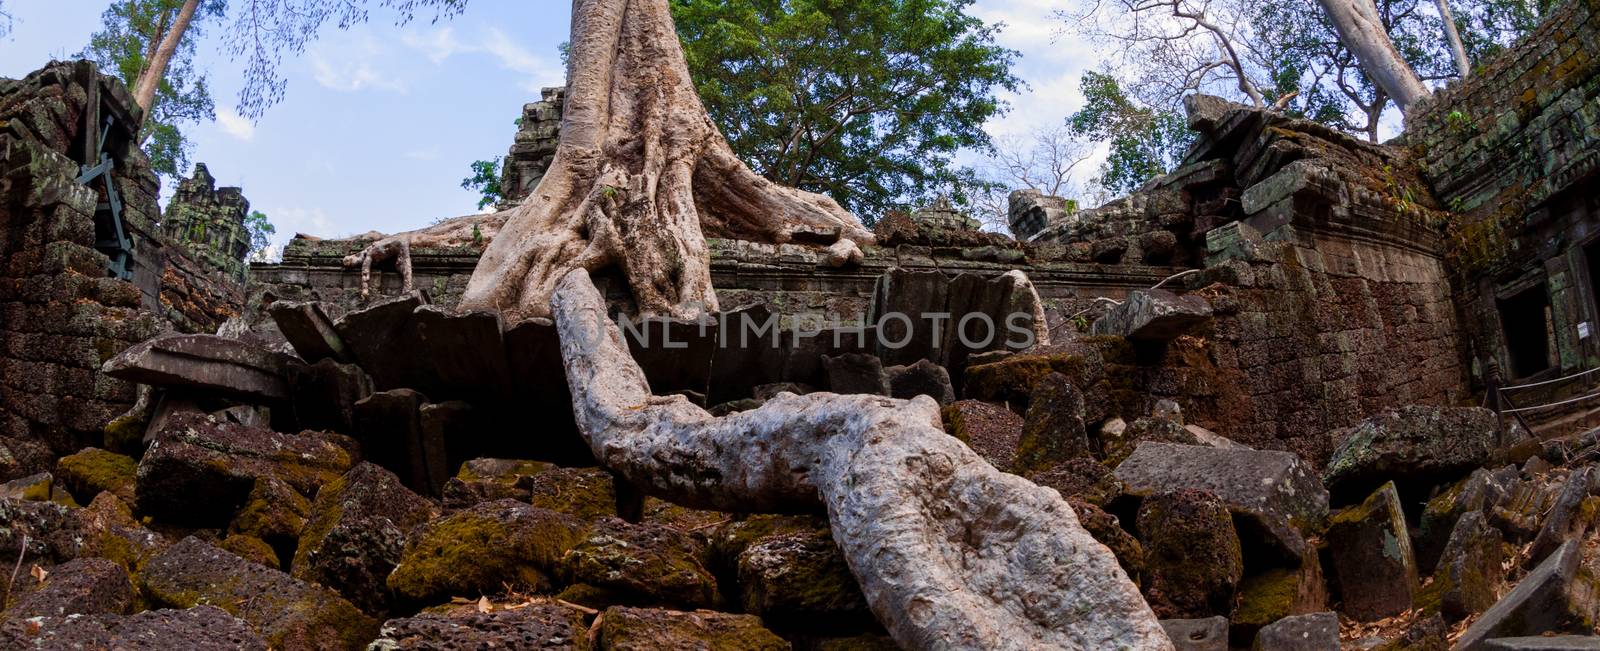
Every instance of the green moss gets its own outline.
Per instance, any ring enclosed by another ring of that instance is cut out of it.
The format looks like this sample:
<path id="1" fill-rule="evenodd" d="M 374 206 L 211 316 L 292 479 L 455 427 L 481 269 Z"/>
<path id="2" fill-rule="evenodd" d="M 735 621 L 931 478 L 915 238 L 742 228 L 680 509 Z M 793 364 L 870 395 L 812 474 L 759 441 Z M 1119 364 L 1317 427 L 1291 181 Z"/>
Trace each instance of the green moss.
<path id="1" fill-rule="evenodd" d="M 1085 364 L 1081 356 L 1066 354 L 1048 355 L 1013 355 L 997 362 L 968 367 L 966 371 L 964 390 L 968 398 L 996 402 L 1027 401 L 1033 386 L 1052 372 L 1059 372 L 1075 382 L 1081 382 Z"/>
<path id="2" fill-rule="evenodd" d="M 131 415 L 124 415 L 114 419 L 103 428 L 104 444 L 108 449 L 120 452 L 135 453 L 142 447 L 142 440 L 147 424 L 146 419 L 141 416 Z"/>
<path id="3" fill-rule="evenodd" d="M 425 527 L 407 546 L 400 563 L 387 580 L 387 585 L 401 597 L 418 601 L 441 597 L 497 593 L 506 588 L 547 589 L 549 585 L 548 573 L 562 554 L 580 540 L 582 532 L 577 522 L 552 512 L 534 509 L 526 511 L 507 511 L 507 501 L 487 503 L 445 518 Z"/>
<path id="4" fill-rule="evenodd" d="M 1239 604 L 1231 620 L 1233 624 L 1244 626 L 1264 626 L 1290 615 L 1299 591 L 1299 569 L 1277 568 L 1247 578 L 1239 585 Z"/>
<path id="5" fill-rule="evenodd" d="M 57 463 L 56 474 L 79 500 L 88 501 L 103 491 L 109 491 L 125 500 L 132 499 L 137 463 L 133 458 L 105 450 L 94 448 L 89 448 L 75 454 L 63 457 Z"/>
<path id="6" fill-rule="evenodd" d="M 220 543 L 219 547 L 245 559 L 273 569 L 280 569 L 281 565 L 276 553 L 269 544 L 257 537 L 243 534 L 231 534 Z"/>

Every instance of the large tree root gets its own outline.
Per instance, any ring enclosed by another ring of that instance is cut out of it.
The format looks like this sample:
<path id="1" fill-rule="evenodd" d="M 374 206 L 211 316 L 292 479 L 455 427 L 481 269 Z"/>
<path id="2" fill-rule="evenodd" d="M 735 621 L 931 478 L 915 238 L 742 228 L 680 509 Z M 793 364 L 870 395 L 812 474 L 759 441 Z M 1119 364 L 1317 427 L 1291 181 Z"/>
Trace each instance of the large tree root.
<path id="1" fill-rule="evenodd" d="M 641 314 L 692 318 L 719 308 L 711 286 L 706 236 L 729 237 L 775 243 L 801 239 L 833 247 L 828 258 L 837 264 L 860 259 L 858 243 L 871 243 L 872 235 L 830 198 L 785 188 L 759 177 L 740 161 L 710 121 L 690 79 L 666 0 L 575 0 L 568 89 L 558 152 L 539 186 L 517 209 L 480 261 L 463 298 L 463 309 L 497 309 L 511 318 L 549 315 L 549 299 L 560 279 L 571 269 L 620 268 Z"/>
<path id="2" fill-rule="evenodd" d="M 902 646 L 917 649 L 1172 649 L 1156 618 L 1109 551 L 1083 530 L 1072 510 L 1055 491 L 998 471 L 942 430 L 937 403 L 926 397 L 908 401 L 869 396 L 783 394 L 758 409 L 716 419 L 681 396 L 654 397 L 586 271 L 565 274 L 554 294 L 552 306 L 579 427 L 600 462 L 651 494 L 690 506 L 740 512 L 806 512 L 825 505 L 834 533 L 875 614 Z"/>

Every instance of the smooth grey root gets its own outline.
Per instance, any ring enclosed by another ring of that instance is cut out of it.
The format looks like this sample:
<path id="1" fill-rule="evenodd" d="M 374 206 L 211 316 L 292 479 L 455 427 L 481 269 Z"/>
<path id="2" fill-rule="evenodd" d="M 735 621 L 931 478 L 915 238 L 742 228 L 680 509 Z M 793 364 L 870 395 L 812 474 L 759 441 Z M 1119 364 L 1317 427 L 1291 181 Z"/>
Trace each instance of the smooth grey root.
<path id="1" fill-rule="evenodd" d="M 997 470 L 942 429 L 937 403 L 925 396 L 909 401 L 862 395 L 781 394 L 758 409 L 717 418 L 680 396 L 654 396 L 587 272 L 579 268 L 562 276 L 551 302 L 580 431 L 601 463 L 651 495 L 687 506 L 741 512 L 827 511 L 834 535 L 876 616 L 901 646 L 914 649 L 1173 649 L 1154 614 L 1106 547 L 1092 539 L 1059 493 Z"/>

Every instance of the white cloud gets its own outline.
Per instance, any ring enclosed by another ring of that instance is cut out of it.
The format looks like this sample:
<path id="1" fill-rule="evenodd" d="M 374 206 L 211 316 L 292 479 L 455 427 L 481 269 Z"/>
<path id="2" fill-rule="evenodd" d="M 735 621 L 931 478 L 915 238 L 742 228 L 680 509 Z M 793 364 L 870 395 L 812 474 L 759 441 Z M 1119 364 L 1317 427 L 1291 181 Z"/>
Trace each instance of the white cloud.
<path id="1" fill-rule="evenodd" d="M 273 244 L 281 246 L 299 233 L 321 237 L 336 237 L 334 220 L 321 208 L 312 208 L 294 207 L 267 209 L 262 210 L 277 229 Z"/>
<path id="2" fill-rule="evenodd" d="M 390 53 L 377 39 L 363 31 L 349 33 L 346 38 L 322 42 L 308 53 L 307 59 L 312 69 L 313 78 L 319 85 L 339 92 L 351 92 L 371 90 L 405 93 L 406 85 L 398 76 L 384 71 L 378 64 Z"/>
<path id="3" fill-rule="evenodd" d="M 431 147 L 426 149 L 417 149 L 408 151 L 403 154 L 407 159 L 422 161 L 430 161 L 435 160 L 439 157 L 440 152 L 438 147 Z"/>
<path id="4" fill-rule="evenodd" d="M 400 39 L 401 43 L 421 53 L 437 66 L 457 54 L 485 54 L 495 59 L 502 69 L 524 76 L 523 89 L 536 93 L 545 86 L 560 84 L 564 78 L 565 72 L 553 55 L 549 57 L 537 55 L 499 28 L 493 27 L 484 28 L 478 38 L 467 44 L 460 41 L 451 27 L 441 27 L 430 32 L 408 31 Z"/>
<path id="5" fill-rule="evenodd" d="M 252 141 L 255 135 L 255 124 L 249 119 L 241 116 L 230 109 L 224 109 L 217 114 L 217 122 L 223 132 L 238 140 L 247 142 Z"/>

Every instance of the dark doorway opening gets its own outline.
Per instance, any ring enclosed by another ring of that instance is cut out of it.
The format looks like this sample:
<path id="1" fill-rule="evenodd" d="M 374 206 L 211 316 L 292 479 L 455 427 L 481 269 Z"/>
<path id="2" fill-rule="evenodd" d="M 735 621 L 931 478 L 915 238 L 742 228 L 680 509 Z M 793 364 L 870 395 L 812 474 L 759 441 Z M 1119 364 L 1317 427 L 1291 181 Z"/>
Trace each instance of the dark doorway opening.
<path id="1" fill-rule="evenodd" d="M 1514 378 L 1525 378 L 1547 370 L 1552 366 L 1550 339 L 1551 334 L 1548 293 L 1544 284 L 1540 283 L 1506 298 L 1498 299 L 1497 305 L 1504 333 L 1506 349 Z"/>

